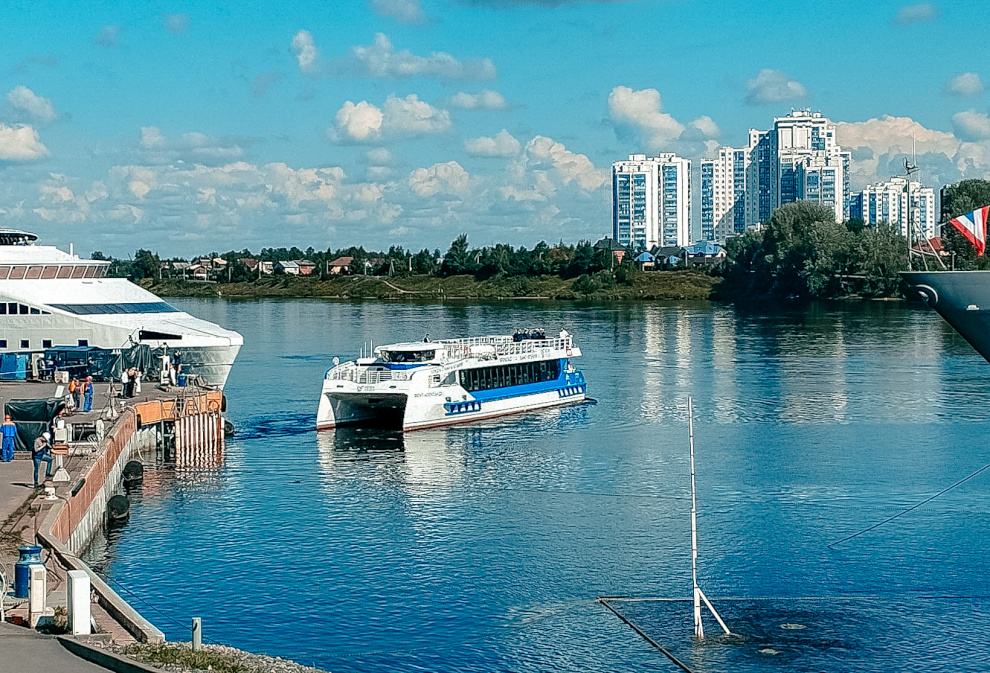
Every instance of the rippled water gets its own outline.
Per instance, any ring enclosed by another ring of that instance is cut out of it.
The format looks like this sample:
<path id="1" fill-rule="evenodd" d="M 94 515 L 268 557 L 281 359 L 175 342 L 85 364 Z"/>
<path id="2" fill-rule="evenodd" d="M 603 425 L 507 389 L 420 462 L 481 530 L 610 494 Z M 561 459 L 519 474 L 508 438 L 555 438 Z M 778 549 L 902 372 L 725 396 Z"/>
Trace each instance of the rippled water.
<path id="1" fill-rule="evenodd" d="M 302 301 L 222 302 L 187 300 L 176 305 L 244 333 L 246 344 L 228 383 L 230 417 L 238 429 L 222 469 L 210 471 L 149 470 L 127 525 L 95 543 L 89 557 L 171 639 L 188 638 L 188 618 L 201 615 L 206 639 L 279 655 L 339 671 L 670 671 L 673 665 L 595 600 L 599 596 L 685 598 L 691 590 L 686 398 L 695 397 L 701 581 L 740 638 L 692 644 L 690 602 L 626 601 L 615 606 L 696 671 L 985 671 L 990 639 L 987 561 L 989 471 L 889 524 L 831 549 L 827 545 L 926 498 L 989 462 L 990 367 L 927 309 L 882 302 L 781 309 L 697 303 L 588 306 L 566 304 L 426 305 Z M 332 355 L 353 356 L 364 343 L 503 332 L 534 325 L 575 333 L 594 403 L 472 425 L 408 434 L 366 430 L 312 431 L 320 381 Z"/>

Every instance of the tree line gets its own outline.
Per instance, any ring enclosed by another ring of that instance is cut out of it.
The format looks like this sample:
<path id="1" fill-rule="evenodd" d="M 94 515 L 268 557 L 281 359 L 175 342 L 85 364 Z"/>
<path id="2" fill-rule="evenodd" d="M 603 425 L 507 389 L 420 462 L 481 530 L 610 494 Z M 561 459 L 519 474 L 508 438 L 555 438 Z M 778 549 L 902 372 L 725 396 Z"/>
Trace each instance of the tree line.
<path id="1" fill-rule="evenodd" d="M 724 277 L 719 290 L 726 297 L 831 298 L 855 294 L 868 297 L 899 297 L 903 287 L 898 271 L 908 268 L 907 240 L 889 223 L 869 226 L 857 218 L 837 223 L 832 209 L 813 202 L 800 201 L 779 207 L 763 225 L 727 240 L 725 262 L 707 267 L 704 272 Z M 427 275 L 441 277 L 470 274 L 480 281 L 498 277 L 555 276 L 565 279 L 578 278 L 578 284 L 589 292 L 629 281 L 638 266 L 632 261 L 638 250 L 629 249 L 619 263 L 607 246 L 598 248 L 586 239 L 574 245 L 539 243 L 531 249 L 502 244 L 472 249 L 465 234 L 459 235 L 445 251 L 424 249 L 417 252 L 393 245 L 386 251 L 370 251 L 361 246 L 335 249 L 264 248 L 256 256 L 248 250 L 209 253 L 203 257 L 224 259 L 228 264 L 220 281 L 249 282 L 259 277 L 238 259 L 248 257 L 271 262 L 306 259 L 316 264 L 315 277 L 328 276 L 327 263 L 342 257 L 353 257 L 348 270 L 351 274 L 388 276 Z M 990 204 L 990 180 L 966 180 L 944 189 L 940 215 L 942 222 Z M 957 269 L 990 269 L 990 255 L 979 257 L 971 244 L 951 226 L 942 227 L 943 260 Z M 110 274 L 135 279 L 149 278 L 162 279 L 169 275 L 169 260 L 161 260 L 156 253 L 139 249 L 131 260 L 112 259 Z M 93 259 L 107 259 L 97 251 Z"/>
<path id="2" fill-rule="evenodd" d="M 397 276 L 422 275 L 441 277 L 469 274 L 480 280 L 498 277 L 555 275 L 566 279 L 613 269 L 617 266 L 608 249 L 596 249 L 590 241 L 582 240 L 575 245 L 539 243 L 531 249 L 503 244 L 477 248 L 469 247 L 467 234 L 460 234 L 450 245 L 446 253 L 425 249 L 415 252 L 400 246 L 392 246 L 386 251 L 367 250 L 363 247 L 331 248 L 322 251 L 311 248 L 263 248 L 258 255 L 248 250 L 207 253 L 201 257 L 223 259 L 227 264 L 219 280 L 226 282 L 249 282 L 258 278 L 258 271 L 251 271 L 240 259 L 251 258 L 272 263 L 305 259 L 315 263 L 314 277 L 328 276 L 327 264 L 342 257 L 352 257 L 347 273 L 354 275 Z M 137 250 L 132 259 L 111 259 L 98 252 L 93 252 L 93 259 L 111 260 L 109 275 L 137 280 L 148 278 L 157 280 L 178 276 L 169 263 L 188 261 L 177 257 L 167 261 L 148 249 Z"/>

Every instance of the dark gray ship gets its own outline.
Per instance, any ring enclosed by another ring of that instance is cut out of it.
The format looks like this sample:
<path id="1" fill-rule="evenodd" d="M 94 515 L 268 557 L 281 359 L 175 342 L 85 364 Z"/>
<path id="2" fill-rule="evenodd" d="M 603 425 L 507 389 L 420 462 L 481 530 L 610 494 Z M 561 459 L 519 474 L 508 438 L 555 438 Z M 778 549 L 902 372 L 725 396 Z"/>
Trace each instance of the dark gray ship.
<path id="1" fill-rule="evenodd" d="M 966 339 L 980 355 L 990 362 L 990 271 L 906 271 L 900 273 L 911 289 L 921 295 L 922 299 Z"/>

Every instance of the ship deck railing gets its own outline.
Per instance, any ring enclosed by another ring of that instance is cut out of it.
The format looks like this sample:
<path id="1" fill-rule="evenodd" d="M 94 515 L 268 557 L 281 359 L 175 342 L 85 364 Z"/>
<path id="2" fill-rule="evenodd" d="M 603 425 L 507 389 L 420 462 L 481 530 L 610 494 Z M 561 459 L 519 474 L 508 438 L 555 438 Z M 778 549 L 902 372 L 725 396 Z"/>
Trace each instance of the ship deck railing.
<path id="1" fill-rule="evenodd" d="M 431 343 L 443 346 L 445 362 L 462 360 L 472 357 L 471 348 L 479 346 L 493 346 L 498 357 L 517 355 L 533 354 L 542 351 L 562 351 L 569 355 L 573 346 L 573 338 L 569 336 L 543 339 L 524 339 L 517 341 L 511 337 L 499 336 L 441 340 Z M 409 373 L 401 370 L 380 369 L 358 364 L 353 360 L 339 365 L 329 370 L 326 374 L 325 379 L 349 381 L 361 385 L 367 385 L 396 380 L 407 380 Z M 378 367 L 385 363 L 376 363 Z"/>

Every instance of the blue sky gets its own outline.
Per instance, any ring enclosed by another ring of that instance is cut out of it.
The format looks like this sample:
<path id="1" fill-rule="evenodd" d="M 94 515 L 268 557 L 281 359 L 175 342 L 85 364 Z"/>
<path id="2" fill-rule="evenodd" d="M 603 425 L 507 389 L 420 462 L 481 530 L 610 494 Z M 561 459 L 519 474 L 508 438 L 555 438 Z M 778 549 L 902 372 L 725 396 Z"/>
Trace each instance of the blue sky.
<path id="1" fill-rule="evenodd" d="M 820 110 L 839 125 L 839 142 L 855 151 L 854 187 L 891 176 L 916 142 L 924 179 L 930 186 L 990 173 L 990 120 L 983 80 L 988 77 L 987 13 L 973 3 L 817 2 L 724 3 L 692 1 L 569 2 L 565 0 L 356 0 L 332 2 L 153 2 L 126 7 L 120 3 L 12 2 L 0 9 L 5 38 L 0 49 L 0 217 L 5 226 L 34 230 L 46 240 L 121 255 L 149 246 L 166 256 L 281 245 L 441 248 L 462 231 L 476 244 L 596 239 L 610 230 L 609 165 L 633 152 L 674 151 L 697 161 L 719 144 L 741 145 L 749 128 L 763 128 L 795 106 Z"/>

